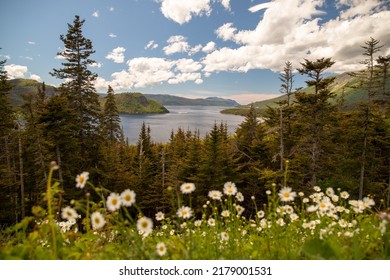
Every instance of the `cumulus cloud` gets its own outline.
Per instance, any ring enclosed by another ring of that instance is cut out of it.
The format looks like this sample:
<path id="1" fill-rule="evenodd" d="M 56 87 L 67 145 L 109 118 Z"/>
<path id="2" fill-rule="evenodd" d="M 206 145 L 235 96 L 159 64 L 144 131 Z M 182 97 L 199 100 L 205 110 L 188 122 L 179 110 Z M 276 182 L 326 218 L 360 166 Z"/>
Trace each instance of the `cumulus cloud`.
<path id="1" fill-rule="evenodd" d="M 202 49 L 203 52 L 208 53 L 214 51 L 216 49 L 216 45 L 215 42 L 211 41 L 207 43 Z"/>
<path id="2" fill-rule="evenodd" d="M 147 45 L 143 48 L 146 50 L 149 49 L 153 49 L 152 50 L 157 48 L 159 45 L 157 43 L 156 44 L 154 40 L 150 40 L 152 41 L 149 41 Z"/>
<path id="3" fill-rule="evenodd" d="M 26 66 L 19 65 L 13 64 L 9 64 L 11 65 L 5 65 L 4 68 L 7 73 L 7 74 L 10 79 L 23 78 L 25 78 L 24 77 L 28 70 L 28 67 Z"/>
<path id="4" fill-rule="evenodd" d="M 38 75 L 34 74 L 30 74 L 30 77 L 28 78 L 35 80 L 39 82 L 42 82 L 41 77 Z"/>
<path id="5" fill-rule="evenodd" d="M 230 4 L 230 0 L 220 0 L 221 3 L 226 10 L 230 10 L 231 9 Z"/>
<path id="6" fill-rule="evenodd" d="M 110 7 L 108 8 L 110 12 L 113 12 L 114 11 L 114 7 Z"/>
<path id="7" fill-rule="evenodd" d="M 106 58 L 112 60 L 116 63 L 123 63 L 124 61 L 124 53 L 126 50 L 126 49 L 122 47 L 118 47 L 114 49 L 108 54 L 107 54 Z"/>
<path id="8" fill-rule="evenodd" d="M 165 17 L 178 23 L 183 24 L 190 21 L 194 15 L 197 16 L 206 15 L 210 15 L 211 11 L 211 7 L 210 4 L 211 0 L 193 0 L 189 1 L 177 0 L 156 0 L 161 3 L 161 11 Z M 230 1 L 222 0 L 221 2 L 226 4 Z"/>
<path id="9" fill-rule="evenodd" d="M 92 15 L 93 17 L 98 18 L 99 16 L 99 11 L 97 10 L 93 12 Z"/>
<path id="10" fill-rule="evenodd" d="M 100 68 L 104 65 L 103 64 L 99 62 L 95 62 L 89 66 L 94 67 Z"/>
<path id="11" fill-rule="evenodd" d="M 28 44 L 33 45 L 35 45 L 37 43 L 33 41 L 28 41 Z"/>
<path id="12" fill-rule="evenodd" d="M 134 88 L 142 88 L 156 85 L 164 83 L 173 84 L 183 83 L 192 81 L 196 84 L 200 84 L 203 83 L 201 71 L 202 67 L 203 67 L 201 63 L 192 59 L 184 58 L 176 60 L 170 60 L 165 58 L 155 57 L 139 57 L 127 61 L 128 69 L 113 73 L 111 76 L 111 82 L 99 77 L 94 84 L 98 90 L 103 90 L 110 84 L 116 91 L 121 90 L 128 90 Z"/>
<path id="13" fill-rule="evenodd" d="M 290 60 L 296 65 L 305 58 L 314 59 L 321 57 L 331 57 L 337 62 L 330 70 L 334 72 L 342 72 L 361 69 L 362 51 L 360 46 L 371 37 L 381 40 L 381 44 L 387 44 L 383 48 L 383 53 L 390 53 L 390 31 L 387 27 L 390 23 L 390 10 L 378 0 L 369 1 L 357 0 L 339 0 L 338 5 L 340 12 L 340 16 L 326 22 L 320 22 L 325 13 L 321 10 L 326 1 L 319 0 L 275 0 L 270 2 L 254 6 L 250 9 L 253 13 L 264 9 L 261 19 L 254 30 L 238 30 L 233 23 L 226 23 L 216 30 L 217 37 L 225 41 L 231 41 L 241 46 L 234 48 L 223 48 L 209 53 L 202 61 L 206 73 L 225 71 L 233 71 L 244 72 L 254 69 L 270 69 L 278 72 L 283 69 L 285 61 Z"/>
<path id="14" fill-rule="evenodd" d="M 118 36 L 116 34 L 112 33 L 111 32 L 108 36 L 112 38 L 116 38 Z"/>
<path id="15" fill-rule="evenodd" d="M 171 36 L 166 42 L 170 44 L 163 48 L 163 50 L 166 55 L 171 55 L 177 53 L 181 53 L 188 52 L 190 49 L 190 47 L 188 43 L 186 38 L 180 35 L 175 35 L 177 36 Z"/>

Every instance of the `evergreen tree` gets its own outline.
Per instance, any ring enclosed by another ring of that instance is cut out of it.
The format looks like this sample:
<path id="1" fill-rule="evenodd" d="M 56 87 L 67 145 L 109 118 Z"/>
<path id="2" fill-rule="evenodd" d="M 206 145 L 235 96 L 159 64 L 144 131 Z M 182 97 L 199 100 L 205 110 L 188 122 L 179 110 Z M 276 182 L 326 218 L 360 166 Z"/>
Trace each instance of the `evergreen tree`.
<path id="1" fill-rule="evenodd" d="M 16 125 L 15 121 L 14 112 L 10 102 L 9 93 L 11 89 L 11 86 L 8 80 L 7 72 L 4 70 L 4 66 L 7 60 L 2 60 L 0 63 L 0 188 L 1 200 L 2 202 L 0 208 L 0 222 L 4 224 L 17 221 L 18 211 L 17 213 L 18 195 L 16 191 L 16 174 L 12 162 L 12 154 L 13 154 L 11 145 L 14 141 L 13 133 Z"/>
<path id="2" fill-rule="evenodd" d="M 358 126 L 356 128 L 359 132 L 360 137 L 356 138 L 355 142 L 360 143 L 359 149 L 361 152 L 359 159 L 360 164 L 359 187 L 359 199 L 361 199 L 365 190 L 365 185 L 367 185 L 367 168 L 368 164 L 372 164 L 372 159 L 375 158 L 374 152 L 372 144 L 374 139 L 377 136 L 374 122 L 377 122 L 379 117 L 376 113 L 379 109 L 373 101 L 375 96 L 383 89 L 385 85 L 376 70 L 375 59 L 375 54 L 380 51 L 383 46 L 380 45 L 380 41 L 371 37 L 370 40 L 366 41 L 364 46 L 362 46 L 363 50 L 363 54 L 366 58 L 361 63 L 365 65 L 365 69 L 352 75 L 361 80 L 362 89 L 364 89 L 367 93 L 367 100 L 359 105 L 360 111 L 355 115 L 361 120 L 357 122 Z M 382 62 L 386 65 L 386 58 Z"/>
<path id="3" fill-rule="evenodd" d="M 256 109 L 252 105 L 246 116 L 244 121 L 240 124 L 236 131 L 236 136 L 233 140 L 233 144 L 235 157 L 235 163 L 239 177 L 237 181 L 240 189 L 247 196 L 255 195 L 260 198 L 264 193 L 264 189 L 259 188 L 264 186 L 267 181 L 276 179 L 273 174 L 270 179 L 269 168 L 271 162 L 269 148 L 266 142 L 266 134 L 263 126 L 257 117 Z"/>
<path id="4" fill-rule="evenodd" d="M 296 148 L 299 152 L 294 156 L 306 171 L 304 175 L 310 182 L 312 186 L 317 184 L 319 173 L 324 169 L 320 162 L 325 160 L 325 156 L 329 150 L 326 149 L 331 131 L 333 126 L 331 122 L 336 110 L 335 106 L 330 104 L 329 99 L 335 95 L 329 89 L 335 78 L 333 77 L 324 77 L 324 72 L 335 63 L 331 58 L 322 58 L 314 61 L 310 61 L 306 59 L 301 64 L 302 68 L 297 69 L 300 74 L 307 75 L 310 79 L 306 81 L 307 85 L 312 88 L 313 93 L 300 92 L 296 93 L 296 120 L 295 128 L 299 130 L 296 133 Z"/>
<path id="5" fill-rule="evenodd" d="M 109 140 L 109 144 L 120 140 L 121 134 L 120 119 L 118 110 L 116 104 L 115 99 L 114 92 L 111 86 L 108 86 L 108 89 L 106 99 L 104 106 L 103 121 L 103 128 L 104 138 Z"/>
<path id="6" fill-rule="evenodd" d="M 59 79 L 66 80 L 60 86 L 60 91 L 62 95 L 66 96 L 70 107 L 76 114 L 77 118 L 76 123 L 78 124 L 74 132 L 80 140 L 80 144 L 79 151 L 83 158 L 80 168 L 89 168 L 98 160 L 98 156 L 95 151 L 98 150 L 98 132 L 100 116 L 100 106 L 97 94 L 94 85 L 97 75 L 91 72 L 87 67 L 96 62 L 89 57 L 94 53 L 91 40 L 84 37 L 82 29 L 85 20 L 80 20 L 80 17 L 76 15 L 73 24 L 68 24 L 68 34 L 59 36 L 64 45 L 64 49 L 56 54 L 66 59 L 62 64 L 63 68 L 55 69 L 50 74 Z"/>

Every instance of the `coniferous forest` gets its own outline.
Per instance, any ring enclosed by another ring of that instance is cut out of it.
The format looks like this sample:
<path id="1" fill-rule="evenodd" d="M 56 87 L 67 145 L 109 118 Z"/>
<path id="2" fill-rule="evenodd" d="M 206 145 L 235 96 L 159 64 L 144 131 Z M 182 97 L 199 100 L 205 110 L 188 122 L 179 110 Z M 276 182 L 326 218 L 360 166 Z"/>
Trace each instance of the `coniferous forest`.
<path id="1" fill-rule="evenodd" d="M 229 135 L 225 123 L 215 123 L 206 136 L 201 138 L 198 131 L 191 131 L 180 128 L 172 132 L 168 143 L 155 143 L 150 135 L 150 128 L 144 125 L 141 131 L 133 132 L 139 134 L 138 143 L 132 146 L 127 143 L 122 131 L 113 88 L 109 87 L 102 107 L 94 85 L 97 75 L 90 70 L 94 51 L 93 42 L 83 36 L 83 20 L 76 15 L 66 34 L 59 36 L 64 48 L 58 54 L 65 58 L 60 68 L 48 70 L 61 84 L 53 95 L 47 95 L 44 82 L 39 87 L 37 93 L 23 95 L 24 104 L 16 108 L 9 103 L 11 86 L 4 67 L 8 61 L 0 61 L 0 191 L 1 197 L 0 222 L 3 230 L 45 210 L 48 203 L 48 180 L 55 185 L 52 200 L 53 219 L 61 219 L 61 209 L 75 201 L 106 199 L 87 188 L 75 188 L 77 175 L 88 171 L 86 178 L 96 188 L 117 193 L 130 189 L 136 194 L 137 209 L 129 208 L 127 215 L 135 219 L 140 211 L 148 218 L 158 212 L 175 215 L 177 210 L 171 200 L 183 200 L 181 186 L 185 183 L 193 183 L 196 187 L 191 195 L 192 216 L 200 218 L 209 198 L 209 192 L 223 187 L 226 182 L 233 182 L 245 198 L 240 204 L 245 210 L 242 215 L 249 219 L 257 216 L 259 210 L 264 209 L 269 199 L 266 191 L 287 186 L 296 192 L 309 193 L 315 186 L 348 192 L 351 199 L 362 200 L 365 196 L 376 201 L 372 212 L 386 211 L 390 205 L 390 87 L 388 74 L 390 57 L 376 55 L 381 48 L 380 38 L 369 38 L 359 46 L 351 46 L 361 51 L 362 68 L 350 74 L 359 79 L 359 88 L 366 93 L 366 99 L 347 107 L 341 98 L 334 102 L 329 102 L 335 95 L 329 88 L 335 78 L 328 75 L 328 69 L 335 63 L 330 56 L 311 61 L 303 58 L 297 70 L 287 60 L 284 70 L 280 73 L 281 91 L 287 98 L 260 116 L 253 105 L 247 112 L 245 119 L 233 135 Z M 302 74 L 311 93 L 294 89 L 294 78 Z"/>

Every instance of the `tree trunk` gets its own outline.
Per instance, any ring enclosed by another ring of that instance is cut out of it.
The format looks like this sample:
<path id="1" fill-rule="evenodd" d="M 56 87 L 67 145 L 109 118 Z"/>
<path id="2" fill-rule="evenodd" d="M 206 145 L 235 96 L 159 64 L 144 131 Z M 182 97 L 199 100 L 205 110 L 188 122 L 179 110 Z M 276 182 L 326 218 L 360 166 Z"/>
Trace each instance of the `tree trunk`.
<path id="1" fill-rule="evenodd" d="M 20 134 L 21 132 L 20 125 L 18 125 L 19 134 L 18 137 L 18 142 L 19 162 L 19 175 L 20 183 L 21 203 L 21 216 L 23 220 L 25 217 L 25 195 L 24 176 L 23 156 L 21 136 Z"/>
<path id="2" fill-rule="evenodd" d="M 366 156 L 367 142 L 367 136 L 365 136 L 363 145 L 361 161 L 360 175 L 359 192 L 359 200 L 361 200 L 363 196 L 364 187 L 365 171 Z"/>
<path id="3" fill-rule="evenodd" d="M 283 173 L 284 167 L 284 142 L 283 125 L 283 111 L 281 107 L 280 109 L 280 169 Z"/>

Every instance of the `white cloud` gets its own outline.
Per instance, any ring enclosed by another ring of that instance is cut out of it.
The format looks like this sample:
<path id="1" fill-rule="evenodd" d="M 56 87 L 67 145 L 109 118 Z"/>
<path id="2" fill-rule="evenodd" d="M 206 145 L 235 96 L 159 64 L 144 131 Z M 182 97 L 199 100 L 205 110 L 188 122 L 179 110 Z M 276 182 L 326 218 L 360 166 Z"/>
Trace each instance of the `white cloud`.
<path id="1" fill-rule="evenodd" d="M 215 42 L 211 41 L 207 43 L 206 46 L 205 45 L 202 49 L 203 52 L 208 53 L 214 51 L 216 49 L 216 45 Z"/>
<path id="2" fill-rule="evenodd" d="M 186 73 L 191 73 L 200 71 L 202 69 L 202 65 L 198 62 L 191 59 L 189 59 L 183 58 L 175 61 L 176 68 L 179 72 Z"/>
<path id="3" fill-rule="evenodd" d="M 11 65 L 5 65 L 4 68 L 7 73 L 7 74 L 10 79 L 23 78 L 24 78 L 25 74 L 28 70 L 28 67 L 26 66 L 19 65 L 13 64 L 9 64 Z"/>
<path id="4" fill-rule="evenodd" d="M 217 36 L 218 37 L 225 41 L 232 40 L 234 37 L 237 30 L 234 26 L 233 28 L 233 23 L 226 23 L 217 29 L 215 32 Z"/>
<path id="5" fill-rule="evenodd" d="M 108 81 L 102 78 L 98 78 L 95 85 L 98 90 L 103 90 L 109 83 L 116 91 L 123 90 L 128 90 L 134 88 L 142 88 L 164 83 L 173 84 L 185 83 L 191 81 L 197 84 L 203 83 L 201 71 L 202 67 L 203 67 L 201 63 L 192 59 L 183 58 L 176 60 L 170 60 L 165 58 L 155 57 L 139 57 L 127 61 L 128 69 L 113 73 L 111 76 L 112 80 Z"/>
<path id="6" fill-rule="evenodd" d="M 114 7 L 110 7 L 108 8 L 110 12 L 113 12 L 114 11 Z"/>
<path id="7" fill-rule="evenodd" d="M 39 82 L 42 82 L 41 77 L 35 74 L 30 74 L 30 77 L 28 78 L 35 80 Z"/>
<path id="8" fill-rule="evenodd" d="M 116 34 L 112 33 L 111 32 L 108 36 L 112 38 L 116 38 L 118 36 Z"/>
<path id="9" fill-rule="evenodd" d="M 154 40 L 150 40 L 152 41 L 149 41 L 147 45 L 143 48 L 146 50 L 149 49 L 153 49 L 152 50 L 157 48 L 159 45 L 157 43 L 156 44 Z"/>
<path id="10" fill-rule="evenodd" d="M 59 60 L 67 59 L 63 56 L 58 54 L 54 57 L 54 59 Z"/>
<path id="11" fill-rule="evenodd" d="M 126 49 L 122 47 L 118 47 L 114 49 L 105 57 L 108 59 L 112 60 L 116 63 L 123 63 L 124 61 L 124 53 L 126 50 Z"/>
<path id="12" fill-rule="evenodd" d="M 233 23 L 226 23 L 216 30 L 217 36 L 223 40 L 233 42 L 241 46 L 234 48 L 223 48 L 210 53 L 201 61 L 204 65 L 205 76 L 213 72 L 228 71 L 246 72 L 252 69 L 270 69 L 278 72 L 283 69 L 285 61 L 289 60 L 297 66 L 304 58 L 313 59 L 325 56 L 333 58 L 337 63 L 330 70 L 336 72 L 341 72 L 361 69 L 362 52 L 361 45 L 371 37 L 378 39 L 384 44 L 383 53 L 390 53 L 390 11 L 379 5 L 380 1 L 340 0 L 339 4 L 344 7 L 340 16 L 326 22 L 319 21 L 324 14 L 321 9 L 326 2 L 322 0 L 275 0 L 271 2 L 254 6 L 252 11 L 265 10 L 256 28 L 252 30 L 238 30 Z"/>
<path id="13" fill-rule="evenodd" d="M 98 62 L 99 63 L 96 62 L 92 64 L 89 66 L 94 67 L 100 68 L 104 65 L 102 63 Z"/>
<path id="14" fill-rule="evenodd" d="M 221 3 L 225 9 L 230 11 L 231 7 L 230 6 L 230 0 L 220 0 Z"/>
<path id="15" fill-rule="evenodd" d="M 193 0 L 189 1 L 181 0 L 156 0 L 161 3 L 161 11 L 165 17 L 174 21 L 180 24 L 183 24 L 190 21 L 193 15 L 197 16 L 206 15 L 210 15 L 211 11 L 211 7 L 210 4 L 211 0 Z M 230 2 L 225 0 L 226 1 L 221 0 L 225 3 Z"/>
<path id="16" fill-rule="evenodd" d="M 93 12 L 92 15 L 94 17 L 98 18 L 99 16 L 99 11 L 97 10 Z"/>
<path id="17" fill-rule="evenodd" d="M 188 53 L 190 55 L 192 55 L 199 52 L 202 48 L 202 46 L 203 45 L 199 44 L 195 46 L 190 49 Z"/>
<path id="18" fill-rule="evenodd" d="M 37 44 L 35 43 L 37 42 L 29 41 L 28 40 L 28 44 L 33 45 Z"/>
<path id="19" fill-rule="evenodd" d="M 171 36 L 166 42 L 170 44 L 162 49 L 164 51 L 166 55 L 171 55 L 176 53 L 180 53 L 187 52 L 190 50 L 190 47 L 188 43 L 186 38 L 180 35 L 175 35 L 177 36 Z"/>

